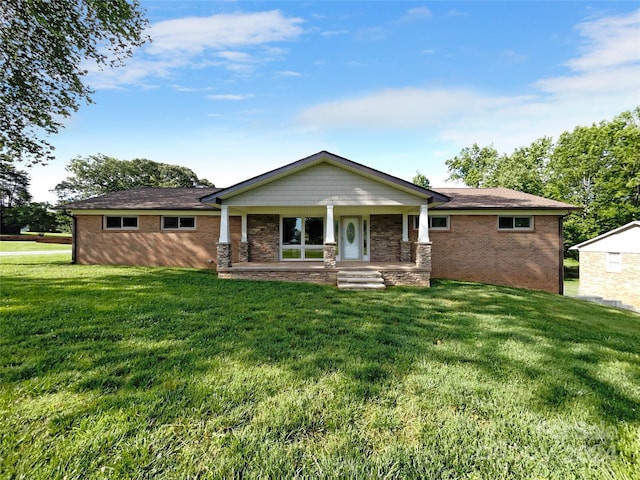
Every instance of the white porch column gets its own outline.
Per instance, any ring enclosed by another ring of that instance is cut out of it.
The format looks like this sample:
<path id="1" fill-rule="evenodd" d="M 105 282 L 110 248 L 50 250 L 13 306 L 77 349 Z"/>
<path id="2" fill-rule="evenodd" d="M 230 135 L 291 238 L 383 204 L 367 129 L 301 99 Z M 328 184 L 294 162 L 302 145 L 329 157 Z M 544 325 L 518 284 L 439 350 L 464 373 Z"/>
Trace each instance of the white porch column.
<path id="1" fill-rule="evenodd" d="M 334 216 L 333 212 L 334 206 L 332 205 L 327 205 L 327 215 L 324 244 L 335 244 L 334 223 Z"/>
<path id="2" fill-rule="evenodd" d="M 403 212 L 402 221 L 402 242 L 408 242 L 409 240 L 409 218 L 408 214 L 404 213 Z"/>
<path id="3" fill-rule="evenodd" d="M 222 205 L 221 210 L 220 230 L 219 243 L 227 244 L 230 243 L 229 224 L 229 214 L 227 205 Z"/>
<path id="4" fill-rule="evenodd" d="M 242 214 L 241 219 L 241 242 L 246 243 L 247 241 L 247 214 Z"/>
<path id="5" fill-rule="evenodd" d="M 418 243 L 430 243 L 429 234 L 429 227 L 428 208 L 428 204 L 420 205 L 419 227 L 418 234 Z"/>

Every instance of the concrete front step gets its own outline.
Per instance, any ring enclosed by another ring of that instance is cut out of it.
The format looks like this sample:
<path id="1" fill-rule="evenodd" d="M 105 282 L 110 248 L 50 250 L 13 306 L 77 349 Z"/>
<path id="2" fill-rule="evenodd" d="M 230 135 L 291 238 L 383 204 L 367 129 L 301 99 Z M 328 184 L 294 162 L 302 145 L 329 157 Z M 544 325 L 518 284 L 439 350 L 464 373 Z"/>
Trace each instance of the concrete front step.
<path id="1" fill-rule="evenodd" d="M 337 275 L 337 284 L 339 289 L 356 290 L 369 290 L 373 289 L 380 290 L 386 288 L 381 272 L 372 270 L 360 270 L 356 271 L 347 270 L 343 271 L 339 271 Z"/>
<path id="2" fill-rule="evenodd" d="M 382 284 L 378 283 L 374 284 L 370 283 L 359 283 L 355 284 L 345 283 L 338 283 L 338 289 L 349 290 L 382 290 L 386 288 L 385 284 L 383 282 Z"/>
<path id="3" fill-rule="evenodd" d="M 581 300 L 588 301 L 601 304 L 607 306 L 629 310 L 636 311 L 634 307 L 625 304 L 621 301 L 617 300 L 605 299 L 601 297 L 597 296 L 578 296 L 574 297 Z"/>

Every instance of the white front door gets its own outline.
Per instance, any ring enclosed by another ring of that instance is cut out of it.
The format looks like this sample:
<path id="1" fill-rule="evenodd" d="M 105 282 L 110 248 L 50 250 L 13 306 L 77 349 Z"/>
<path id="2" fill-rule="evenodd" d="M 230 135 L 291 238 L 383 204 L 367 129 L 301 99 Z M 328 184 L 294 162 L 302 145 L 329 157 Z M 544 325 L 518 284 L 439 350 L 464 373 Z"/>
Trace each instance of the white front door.
<path id="1" fill-rule="evenodd" d="M 342 242 L 342 260 L 361 260 L 361 234 L 360 219 L 357 217 L 342 217 L 342 233 L 341 238 Z"/>

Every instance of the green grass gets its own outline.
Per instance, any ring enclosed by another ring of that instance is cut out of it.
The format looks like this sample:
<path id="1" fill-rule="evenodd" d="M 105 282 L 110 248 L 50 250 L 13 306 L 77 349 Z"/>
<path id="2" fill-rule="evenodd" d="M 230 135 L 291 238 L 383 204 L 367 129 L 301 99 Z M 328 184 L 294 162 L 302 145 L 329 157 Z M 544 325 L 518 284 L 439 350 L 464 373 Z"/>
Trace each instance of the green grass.
<path id="1" fill-rule="evenodd" d="M 345 292 L 327 286 L 243 281 L 220 281 L 210 272 L 182 269 L 86 266 L 69 265 L 67 254 L 35 259 L 24 256 L 5 258 L 0 268 L 0 478 L 58 479 L 67 478 L 415 478 L 486 479 L 509 478 L 639 478 L 640 466 L 640 315 L 549 294 L 459 282 L 435 282 L 431 289 L 397 287 L 381 292 Z"/>
<path id="2" fill-rule="evenodd" d="M 30 241 L 0 241 L 0 252 L 13 252 L 36 251 L 45 251 L 58 250 L 71 251 L 71 245 L 67 244 L 60 244 L 42 243 Z"/>

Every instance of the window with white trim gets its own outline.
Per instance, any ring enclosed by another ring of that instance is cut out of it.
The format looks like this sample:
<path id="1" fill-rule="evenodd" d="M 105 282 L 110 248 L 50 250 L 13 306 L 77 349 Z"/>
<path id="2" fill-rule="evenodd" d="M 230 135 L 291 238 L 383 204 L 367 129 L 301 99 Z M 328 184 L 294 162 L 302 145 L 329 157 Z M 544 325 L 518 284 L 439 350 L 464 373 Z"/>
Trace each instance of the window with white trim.
<path id="1" fill-rule="evenodd" d="M 162 216 L 162 230 L 196 230 L 196 216 Z"/>
<path id="2" fill-rule="evenodd" d="M 450 230 L 450 216 L 446 215 L 429 215 L 429 230 Z M 418 231 L 419 227 L 419 216 L 413 216 L 413 229 Z"/>
<path id="3" fill-rule="evenodd" d="M 606 255 L 606 272 L 617 273 L 621 272 L 622 268 L 622 258 L 620 253 L 608 252 Z"/>
<path id="4" fill-rule="evenodd" d="M 281 260 L 323 260 L 324 229 L 324 217 L 281 217 L 281 239 L 280 243 L 281 255 Z"/>
<path id="5" fill-rule="evenodd" d="M 533 216 L 498 216 L 498 230 L 516 230 L 529 231 L 533 230 Z"/>
<path id="6" fill-rule="evenodd" d="M 138 230 L 138 216 L 103 216 L 103 225 L 104 229 L 111 230 Z"/>

